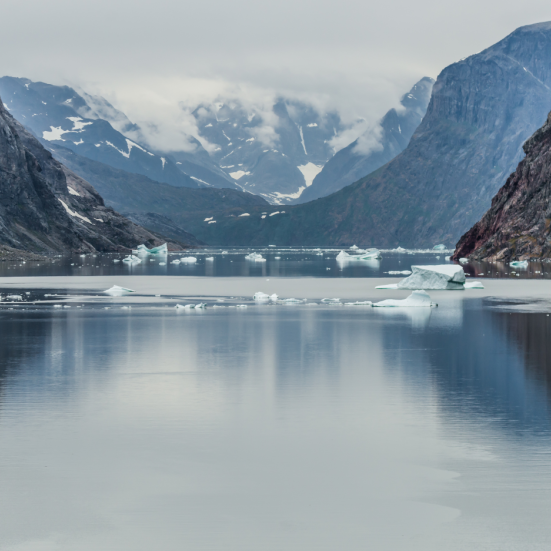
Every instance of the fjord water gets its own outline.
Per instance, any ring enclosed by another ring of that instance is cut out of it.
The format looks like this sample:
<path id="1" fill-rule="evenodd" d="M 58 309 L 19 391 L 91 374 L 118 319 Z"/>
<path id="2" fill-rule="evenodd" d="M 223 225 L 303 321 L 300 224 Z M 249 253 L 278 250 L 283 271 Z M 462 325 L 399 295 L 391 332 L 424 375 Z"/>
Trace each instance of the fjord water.
<path id="1" fill-rule="evenodd" d="M 550 374 L 551 356 L 551 318 L 544 314 L 512 313 L 489 306 L 482 299 L 453 292 L 438 308 L 418 310 L 322 307 L 250 307 L 246 309 L 210 309 L 179 314 L 173 308 L 93 309 L 51 311 L 5 310 L 0 311 L 1 350 L 0 371 L 0 550 L 152 550 L 401 550 L 547 550 L 551 531 L 547 517 L 551 506 Z"/>

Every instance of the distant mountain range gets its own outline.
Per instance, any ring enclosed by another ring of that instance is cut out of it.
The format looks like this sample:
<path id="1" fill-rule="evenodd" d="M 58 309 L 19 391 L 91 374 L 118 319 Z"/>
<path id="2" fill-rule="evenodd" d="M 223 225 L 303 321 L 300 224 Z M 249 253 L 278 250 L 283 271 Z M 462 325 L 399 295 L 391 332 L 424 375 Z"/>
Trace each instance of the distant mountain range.
<path id="1" fill-rule="evenodd" d="M 61 164 L 17 121 L 8 112 L 0 100 L 0 244 L 15 248 L 39 253 L 77 251 L 123 251 L 143 243 L 150 246 L 160 244 L 159 238 L 123 217 L 111 208 L 105 206 L 102 198 L 91 185 Z"/>
<path id="2" fill-rule="evenodd" d="M 129 121 L 127 117 L 102 98 L 79 93 L 67 86 L 56 86 L 23 78 L 1 77 L 0 82 L 0 93 L 5 107 L 19 121 L 45 143 L 61 145 L 74 151 L 80 155 L 132 173 L 141 174 L 157 181 L 180 187 L 205 187 L 209 186 L 238 188 L 226 174 L 217 168 L 199 142 L 195 140 L 196 150 L 193 163 L 185 152 L 173 154 L 159 154 L 137 140 L 127 137 L 141 134 L 141 130 Z"/>
<path id="3" fill-rule="evenodd" d="M 296 202 L 303 203 L 331 194 L 373 172 L 394 158 L 405 149 L 426 112 L 434 83 L 434 79 L 424 76 L 410 91 L 401 98 L 402 110 L 390 109 L 382 119 L 380 125 L 380 134 L 374 134 L 372 130 L 361 136 L 345 148 L 341 149 L 326 163 L 321 171 L 315 178 L 311 186 L 304 190 Z"/>
<path id="4" fill-rule="evenodd" d="M 351 245 L 387 247 L 426 247 L 441 243 L 452 247 L 462 234 L 478 221 L 490 205 L 491 200 L 524 155 L 522 145 L 544 122 L 551 107 L 551 23 L 542 23 L 519 28 L 494 46 L 444 68 L 434 85 L 427 112 L 405 150 L 383 167 L 329 196 L 305 204 L 285 207 L 285 215 L 263 216 L 259 209 L 244 220 L 218 217 L 217 224 L 206 226 L 190 221 L 186 228 L 199 238 L 209 243 L 255 245 L 272 243 L 282 245 Z"/>

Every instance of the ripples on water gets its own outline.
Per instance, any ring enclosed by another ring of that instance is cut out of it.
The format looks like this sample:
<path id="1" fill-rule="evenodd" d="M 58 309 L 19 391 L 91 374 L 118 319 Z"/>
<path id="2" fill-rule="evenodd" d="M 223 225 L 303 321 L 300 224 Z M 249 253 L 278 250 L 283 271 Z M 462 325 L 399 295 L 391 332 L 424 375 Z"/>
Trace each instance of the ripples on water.
<path id="1" fill-rule="evenodd" d="M 543 314 L 507 313 L 487 307 L 481 299 L 452 298 L 437 309 L 402 310 L 288 307 L 209 310 L 182 316 L 167 308 L 135 308 L 131 310 L 0 311 L 0 549 L 14 550 L 260 550 L 505 550 L 548 550 L 551 470 L 550 416 L 551 318 Z"/>

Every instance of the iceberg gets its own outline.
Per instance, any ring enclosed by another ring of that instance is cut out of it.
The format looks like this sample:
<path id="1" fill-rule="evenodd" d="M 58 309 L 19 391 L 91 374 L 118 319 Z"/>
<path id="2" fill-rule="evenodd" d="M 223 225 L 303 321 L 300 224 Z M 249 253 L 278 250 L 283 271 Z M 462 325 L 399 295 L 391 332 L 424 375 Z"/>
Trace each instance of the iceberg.
<path id="1" fill-rule="evenodd" d="M 478 281 L 466 281 L 464 285 L 464 288 L 467 289 L 484 289 L 484 287 L 482 283 Z"/>
<path id="2" fill-rule="evenodd" d="M 323 298 L 321 301 L 321 303 L 326 303 L 324 304 L 331 303 L 338 303 L 340 302 L 340 298 Z"/>
<path id="3" fill-rule="evenodd" d="M 401 271 L 390 271 L 385 273 L 388 273 L 390 275 L 410 275 L 412 272 L 409 270 L 405 270 Z"/>
<path id="4" fill-rule="evenodd" d="M 270 300 L 270 296 L 262 292 L 257 292 L 253 295 L 253 299 L 256 301 L 259 301 L 266 302 Z"/>
<path id="5" fill-rule="evenodd" d="M 361 252 L 360 254 L 351 255 L 341 250 L 339 254 L 337 255 L 336 260 L 340 262 L 345 261 L 354 261 L 369 260 L 380 259 L 381 257 L 380 250 L 372 248 Z"/>
<path id="6" fill-rule="evenodd" d="M 373 303 L 372 307 L 433 307 L 438 305 L 432 302 L 431 301 L 429 294 L 422 290 L 417 290 L 412 292 L 410 296 L 405 299 L 400 300 L 398 299 L 388 299 L 377 303 Z"/>
<path id="7" fill-rule="evenodd" d="M 245 255 L 245 259 L 257 262 L 264 262 L 267 260 L 263 258 L 261 254 L 253 252 L 247 255 Z"/>
<path id="8" fill-rule="evenodd" d="M 462 264 L 468 263 L 470 261 L 466 258 L 463 257 L 459 259 L 459 262 Z"/>
<path id="9" fill-rule="evenodd" d="M 124 263 L 134 264 L 137 263 L 141 263 L 141 259 L 137 257 L 134 255 L 130 255 L 126 257 L 123 260 Z"/>
<path id="10" fill-rule="evenodd" d="M 12 294 L 11 295 L 7 295 L 6 298 L 11 300 L 18 301 L 22 301 L 22 295 L 18 295 Z"/>
<path id="11" fill-rule="evenodd" d="M 115 263 L 119 263 L 120 261 L 120 259 L 114 259 L 113 262 Z"/>
<path id="12" fill-rule="evenodd" d="M 206 309 L 207 305 L 206 303 L 200 303 L 196 305 L 195 304 L 195 309 Z"/>
<path id="13" fill-rule="evenodd" d="M 104 291 L 105 294 L 108 294 L 112 296 L 124 296 L 133 293 L 137 292 L 131 289 L 121 287 L 117 285 L 113 285 L 112 287 Z"/>
<path id="14" fill-rule="evenodd" d="M 358 250 L 358 247 L 355 245 L 354 245 L 350 247 L 350 250 Z"/>
<path id="15" fill-rule="evenodd" d="M 427 266 L 412 266 L 412 275 L 404 279 L 397 284 L 397 289 L 406 289 L 417 290 L 421 289 L 434 290 L 440 289 L 445 290 L 457 290 L 464 289 L 465 278 L 465 274 L 461 266 L 455 265 L 431 265 Z"/>
<path id="16" fill-rule="evenodd" d="M 204 259 L 207 261 L 214 261 L 214 257 L 208 257 Z"/>
<path id="17" fill-rule="evenodd" d="M 446 250 L 446 246 L 442 244 L 438 244 L 433 247 L 433 250 L 440 251 Z"/>
<path id="18" fill-rule="evenodd" d="M 393 249 L 392 248 L 392 252 L 406 252 L 406 249 L 403 248 L 399 246 L 397 248 Z"/>
<path id="19" fill-rule="evenodd" d="M 195 257 L 191 257 L 184 257 L 180 259 L 180 262 L 183 263 L 195 263 L 197 262 L 197 258 Z"/>
<path id="20" fill-rule="evenodd" d="M 351 302 L 345 303 L 345 306 L 370 306 L 372 305 L 372 301 L 357 301 L 355 302 Z"/>
<path id="21" fill-rule="evenodd" d="M 168 253 L 167 244 L 163 244 L 163 245 L 149 249 L 144 245 L 143 244 L 138 246 L 137 249 L 138 253 L 144 254 L 159 255 L 165 255 Z"/>
<path id="22" fill-rule="evenodd" d="M 398 284 L 386 284 L 388 285 L 383 285 L 377 286 L 374 288 L 379 289 L 398 289 Z"/>
<path id="23" fill-rule="evenodd" d="M 528 261 L 524 260 L 526 261 L 513 261 L 508 264 L 511 266 L 517 268 L 527 268 L 528 266 Z"/>
<path id="24" fill-rule="evenodd" d="M 285 304 L 298 304 L 306 302 L 306 299 L 300 300 L 302 299 L 290 298 L 288 299 L 284 299 L 279 301 L 280 303 Z"/>
<path id="25" fill-rule="evenodd" d="M 171 263 L 172 264 L 180 264 L 180 260 L 178 259 L 174 259 L 176 260 L 172 260 Z"/>

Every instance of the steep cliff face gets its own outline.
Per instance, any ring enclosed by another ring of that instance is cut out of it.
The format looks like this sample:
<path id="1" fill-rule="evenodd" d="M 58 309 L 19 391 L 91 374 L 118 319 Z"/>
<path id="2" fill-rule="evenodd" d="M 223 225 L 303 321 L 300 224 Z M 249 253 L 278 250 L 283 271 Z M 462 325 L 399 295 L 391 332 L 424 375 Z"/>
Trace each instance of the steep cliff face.
<path id="1" fill-rule="evenodd" d="M 376 144 L 370 146 L 368 152 L 363 152 L 366 142 L 370 143 L 370 135 L 362 136 L 346 147 L 337 152 L 325 165 L 322 170 L 315 178 L 311 186 L 306 189 L 296 202 L 303 203 L 331 194 L 373 172 L 390 161 L 406 148 L 412 136 L 426 112 L 434 82 L 433 78 L 425 77 L 412 87 L 410 91 L 402 97 L 401 102 L 403 109 L 398 111 L 394 109 L 389 110 L 380 122 L 381 134 Z"/>
<path id="2" fill-rule="evenodd" d="M 108 251 L 123 250 L 144 242 L 154 243 L 159 241 L 154 235 L 126 219 L 105 205 L 102 199 L 92 186 L 55 160 L 47 150 L 9 114 L 0 99 L 0 243 L 14 248 L 40 252 L 83 251 Z"/>
<path id="3" fill-rule="evenodd" d="M 551 113 L 545 125 L 534 134 L 524 145 L 526 156 L 494 198 L 491 207 L 479 222 L 474 225 L 459 241 L 453 258 L 470 257 L 475 259 L 510 260 L 537 258 L 551 258 Z"/>
<path id="4" fill-rule="evenodd" d="M 518 29 L 499 43 L 484 51 L 451 65 L 442 71 L 434 85 L 427 113 L 405 150 L 392 161 L 375 172 L 331 195 L 302 205 L 287 208 L 287 216 L 255 220 L 252 215 L 244 224 L 228 221 L 216 224 L 203 239 L 213 243 L 246 235 L 249 239 L 241 244 L 315 244 L 342 245 L 426 247 L 440 242 L 452 246 L 465 231 L 478 221 L 491 204 L 491 200 L 523 157 L 522 144 L 542 125 L 551 109 L 551 23 L 542 23 Z"/>

